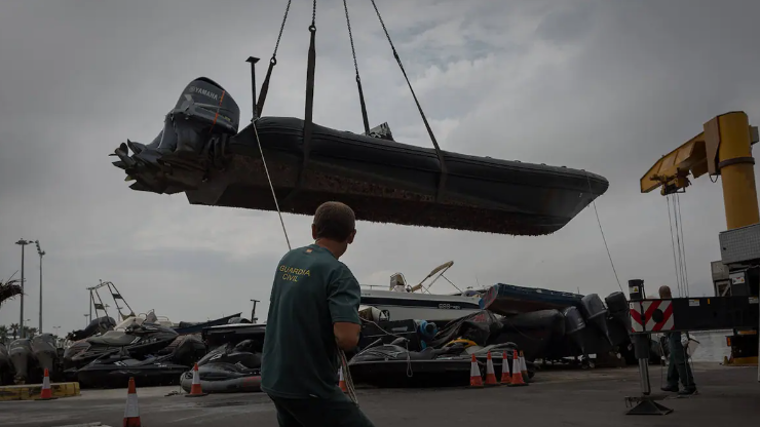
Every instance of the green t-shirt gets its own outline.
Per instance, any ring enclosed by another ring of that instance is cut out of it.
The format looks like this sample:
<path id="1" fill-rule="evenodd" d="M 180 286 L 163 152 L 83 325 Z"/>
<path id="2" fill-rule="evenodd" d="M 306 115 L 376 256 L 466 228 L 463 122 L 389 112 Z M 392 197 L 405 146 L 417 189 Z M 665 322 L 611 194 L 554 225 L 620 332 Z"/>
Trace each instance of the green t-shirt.
<path id="1" fill-rule="evenodd" d="M 361 291 L 359 284 L 349 269 L 325 248 L 314 244 L 289 251 L 279 263 L 272 286 L 262 358 L 262 390 L 272 396 L 287 398 L 303 398 L 314 397 L 326 399 L 344 397 L 337 384 L 339 363 L 338 354 L 333 328 L 334 322 L 348 322 L 360 324 L 358 312 Z"/>

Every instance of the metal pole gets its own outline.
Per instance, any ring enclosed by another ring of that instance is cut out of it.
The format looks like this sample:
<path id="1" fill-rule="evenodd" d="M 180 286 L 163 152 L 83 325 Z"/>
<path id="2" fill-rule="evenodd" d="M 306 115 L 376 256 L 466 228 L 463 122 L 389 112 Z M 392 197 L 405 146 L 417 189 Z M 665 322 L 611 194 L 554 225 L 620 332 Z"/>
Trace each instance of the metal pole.
<path id="1" fill-rule="evenodd" d="M 42 261 L 43 257 L 46 253 L 42 251 L 39 244 L 39 240 L 35 240 L 35 243 L 39 257 L 40 264 L 39 265 L 39 280 L 40 284 L 39 307 L 39 334 L 41 335 L 43 332 L 43 288 L 42 265 Z"/>
<path id="2" fill-rule="evenodd" d="M 21 246 L 21 284 L 22 292 L 20 296 L 20 319 L 19 323 L 20 333 L 20 338 L 25 338 L 24 323 L 24 305 L 25 283 L 25 272 L 24 268 L 25 260 L 25 245 L 29 244 L 32 242 L 22 239 L 20 239 L 15 243 Z"/>
<path id="3" fill-rule="evenodd" d="M 249 300 L 254 303 L 253 304 L 251 315 L 251 322 L 253 323 L 257 323 L 257 319 L 255 314 L 256 310 L 256 306 L 258 302 L 261 302 L 258 300 L 253 299 Z"/>
<path id="4" fill-rule="evenodd" d="M 251 56 L 245 61 L 251 64 L 251 76 L 252 108 L 252 121 L 258 119 L 258 113 L 259 115 L 256 96 L 256 94 L 255 64 L 261 59 Z"/>

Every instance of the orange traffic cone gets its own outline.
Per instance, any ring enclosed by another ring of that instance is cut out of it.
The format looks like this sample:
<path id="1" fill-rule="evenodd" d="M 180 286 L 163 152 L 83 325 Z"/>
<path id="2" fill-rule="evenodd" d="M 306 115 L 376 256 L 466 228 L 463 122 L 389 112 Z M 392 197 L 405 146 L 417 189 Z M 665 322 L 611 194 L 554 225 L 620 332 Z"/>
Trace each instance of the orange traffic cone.
<path id="1" fill-rule="evenodd" d="M 485 386 L 495 386 L 499 385 L 496 379 L 492 358 L 490 350 L 487 354 L 487 364 L 486 369 Z"/>
<path id="2" fill-rule="evenodd" d="M 482 378 L 476 358 L 477 357 L 472 353 L 471 362 L 471 366 L 470 387 L 483 387 L 483 382 Z"/>
<path id="3" fill-rule="evenodd" d="M 348 391 L 344 377 L 342 368 L 339 368 L 338 372 L 339 374 L 339 385 L 341 389 L 344 393 L 347 393 Z"/>
<path id="4" fill-rule="evenodd" d="M 196 364 L 195 362 L 193 370 L 193 378 L 190 393 L 185 395 L 185 397 L 200 397 L 208 395 L 208 393 L 203 393 L 201 385 L 197 362 Z"/>
<path id="5" fill-rule="evenodd" d="M 52 400 L 57 398 L 52 396 L 52 392 L 49 375 L 49 371 L 46 367 L 44 370 L 44 375 L 41 392 L 39 398 L 36 400 Z"/>
<path id="6" fill-rule="evenodd" d="M 520 360 L 518 354 L 516 350 L 513 351 L 512 380 L 509 386 L 524 386 L 529 385 L 524 382 L 521 370 L 521 365 Z"/>
<path id="7" fill-rule="evenodd" d="M 139 412 L 138 398 L 137 397 L 134 377 L 130 377 L 128 385 L 128 392 L 126 404 L 123 421 L 123 427 L 141 427 L 141 422 Z"/>
<path id="8" fill-rule="evenodd" d="M 502 367 L 501 384 L 509 385 L 512 381 L 510 373 L 509 364 L 506 352 L 503 352 L 502 361 Z"/>
<path id="9" fill-rule="evenodd" d="M 529 384 L 530 380 L 528 372 L 526 360 L 523 352 L 522 349 L 519 353 L 519 357 L 521 365 L 521 373 L 525 382 Z"/>

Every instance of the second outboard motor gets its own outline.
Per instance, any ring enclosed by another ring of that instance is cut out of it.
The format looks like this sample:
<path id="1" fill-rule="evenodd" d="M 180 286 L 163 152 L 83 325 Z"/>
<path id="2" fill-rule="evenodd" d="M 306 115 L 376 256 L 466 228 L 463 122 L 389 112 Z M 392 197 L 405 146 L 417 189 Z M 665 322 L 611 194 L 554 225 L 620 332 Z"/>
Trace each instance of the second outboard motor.
<path id="1" fill-rule="evenodd" d="M 575 306 L 565 308 L 562 312 L 566 320 L 566 326 L 565 330 L 567 335 L 571 336 L 573 340 L 578 346 L 583 354 L 586 354 L 585 343 L 580 332 L 581 331 L 586 328 L 586 324 L 579 310 Z"/>
<path id="2" fill-rule="evenodd" d="M 583 313 L 587 321 L 597 326 L 604 334 L 607 339 L 610 340 L 609 331 L 606 321 L 607 310 L 604 306 L 604 304 L 598 294 L 592 293 L 583 297 L 581 301 L 581 305 Z"/>
<path id="3" fill-rule="evenodd" d="M 47 369 L 51 376 L 57 373 L 55 369 L 58 358 L 58 353 L 56 345 L 56 341 L 52 334 L 48 333 L 44 333 L 34 337 L 31 341 L 31 348 L 34 358 L 37 359 L 40 369 Z"/>
<path id="4" fill-rule="evenodd" d="M 619 291 L 611 293 L 605 300 L 606 304 L 610 314 L 614 319 L 626 325 L 628 331 L 630 328 L 629 308 L 627 299 L 624 293 Z"/>

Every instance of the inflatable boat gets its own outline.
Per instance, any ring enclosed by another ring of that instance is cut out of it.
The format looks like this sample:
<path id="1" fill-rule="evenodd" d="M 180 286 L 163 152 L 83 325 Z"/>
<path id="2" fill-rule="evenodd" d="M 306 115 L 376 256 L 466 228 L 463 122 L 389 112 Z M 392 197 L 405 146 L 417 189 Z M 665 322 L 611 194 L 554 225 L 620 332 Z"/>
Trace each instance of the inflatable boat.
<path id="1" fill-rule="evenodd" d="M 390 135 L 380 138 L 313 124 L 306 139 L 304 120 L 291 117 L 260 117 L 238 134 L 240 110 L 231 95 L 211 79 L 200 77 L 186 87 L 174 108 L 165 117 L 164 128 L 149 145 L 128 141 L 113 153 L 120 159 L 113 164 L 125 170 L 134 190 L 166 194 L 184 192 L 191 204 L 234 207 L 262 210 L 276 210 L 269 185 L 268 172 L 283 212 L 312 215 L 318 205 L 327 200 L 340 200 L 353 207 L 359 220 L 517 235 L 544 235 L 559 230 L 596 198 L 607 191 L 608 182 L 604 177 L 580 170 L 444 152 L 440 161 L 436 151 L 393 141 Z M 265 170 L 261 151 L 266 161 Z"/>
<path id="2" fill-rule="evenodd" d="M 483 347 L 469 346 L 460 340 L 438 349 L 429 347 L 421 351 L 409 351 L 402 342 L 397 341 L 393 343 L 369 348 L 360 352 L 349 361 L 349 368 L 354 382 L 381 387 L 458 387 L 468 385 L 470 380 L 471 358 L 474 353 L 482 376 L 485 376 L 488 352 L 490 351 L 495 371 L 499 378 L 502 372 L 503 354 L 507 355 L 510 371 L 513 352 L 519 350 L 513 342 Z M 526 362 L 530 379 L 535 373 L 534 364 Z"/>
<path id="3" fill-rule="evenodd" d="M 225 393 L 256 392 L 260 391 L 261 379 L 261 355 L 257 350 L 260 344 L 253 340 L 244 340 L 236 344 L 232 343 L 224 344 L 210 352 L 198 362 L 198 371 L 202 390 L 207 393 Z M 191 390 L 193 375 L 193 369 L 182 374 L 180 381 L 181 386 L 187 393 Z"/>

